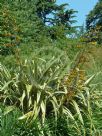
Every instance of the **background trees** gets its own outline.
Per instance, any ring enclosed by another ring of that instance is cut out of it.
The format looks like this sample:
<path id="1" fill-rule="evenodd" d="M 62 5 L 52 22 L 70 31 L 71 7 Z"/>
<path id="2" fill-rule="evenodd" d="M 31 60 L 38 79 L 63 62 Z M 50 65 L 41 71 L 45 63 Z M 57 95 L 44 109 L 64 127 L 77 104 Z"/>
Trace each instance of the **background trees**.
<path id="1" fill-rule="evenodd" d="M 89 14 L 87 16 L 86 23 L 86 27 L 89 32 L 88 34 L 92 42 L 93 41 L 97 41 L 98 43 L 102 43 L 102 0 L 99 0 L 93 9 L 94 10 L 91 10 Z"/>
<path id="2" fill-rule="evenodd" d="M 10 0 L 6 0 L 4 1 L 0 1 L 1 6 L 0 10 L 1 14 L 0 19 L 0 33 L 1 39 L 0 46 L 2 54 L 8 54 L 10 48 L 11 51 L 11 47 L 17 46 L 23 44 L 32 44 L 32 42 L 40 42 L 41 44 L 41 39 L 45 39 L 55 40 L 59 39 L 66 38 L 66 35 L 70 34 L 72 31 L 72 23 L 74 23 L 73 19 L 75 11 L 72 9 L 67 9 L 68 4 L 57 5 L 55 0 L 22 0 L 24 1 L 16 0 L 14 1 Z"/>
<path id="3" fill-rule="evenodd" d="M 93 27 L 100 26 L 102 26 L 102 0 L 99 0 L 93 9 L 94 10 L 91 10 L 87 17 L 86 21 L 86 25 L 87 29 L 89 29 Z M 101 30 L 102 30 L 102 29 L 101 28 Z"/>

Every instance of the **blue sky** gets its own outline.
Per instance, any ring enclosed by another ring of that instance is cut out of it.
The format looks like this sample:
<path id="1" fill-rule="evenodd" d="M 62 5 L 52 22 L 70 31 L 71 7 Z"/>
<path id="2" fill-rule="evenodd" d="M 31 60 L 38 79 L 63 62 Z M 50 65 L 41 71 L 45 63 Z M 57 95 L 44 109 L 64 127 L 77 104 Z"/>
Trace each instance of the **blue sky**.
<path id="1" fill-rule="evenodd" d="M 57 0 L 57 4 L 68 3 L 69 4 L 69 8 L 71 8 L 79 12 L 77 13 L 76 14 L 77 17 L 75 18 L 78 22 L 74 25 L 82 25 L 84 23 L 85 24 L 86 15 L 88 14 L 90 10 L 92 10 L 95 5 L 98 1 L 99 0 Z"/>

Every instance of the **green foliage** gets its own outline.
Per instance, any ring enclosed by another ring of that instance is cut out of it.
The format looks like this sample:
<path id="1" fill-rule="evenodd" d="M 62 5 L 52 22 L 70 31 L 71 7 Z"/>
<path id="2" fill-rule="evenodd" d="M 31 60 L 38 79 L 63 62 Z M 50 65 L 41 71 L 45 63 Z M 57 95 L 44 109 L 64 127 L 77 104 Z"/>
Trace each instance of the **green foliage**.
<path id="1" fill-rule="evenodd" d="M 8 7 L 5 6 L 0 9 L 1 14 L 0 21 L 0 53 L 3 55 L 13 53 L 13 50 L 14 46 L 18 46 L 20 42 L 20 38 L 18 34 L 19 33 L 19 29 L 17 25 L 16 20 L 14 16 L 8 8 Z"/>
<path id="2" fill-rule="evenodd" d="M 92 11 L 91 10 L 87 17 L 86 23 L 87 29 L 90 29 L 91 27 L 102 26 L 102 9 L 101 11 L 102 7 L 102 0 L 99 0 L 95 6 Z"/>
<path id="3" fill-rule="evenodd" d="M 11 112 L 12 113 L 7 114 L 7 108 L 0 104 L 0 135 L 3 136 L 9 136 L 13 135 L 16 130 L 16 126 L 15 125 L 18 120 L 19 115 L 20 117 L 20 113 L 15 107 L 15 111 Z"/>
<path id="4" fill-rule="evenodd" d="M 45 30 L 44 26 L 40 19 L 35 15 L 37 14 L 33 14 L 35 8 L 34 7 L 36 6 L 33 6 L 34 2 L 33 1 L 30 3 L 27 1 L 21 1 L 19 2 L 18 0 L 16 1 L 8 1 L 0 2 L 1 6 L 0 11 L 1 14 L 0 19 L 0 49 L 1 54 L 5 55 L 9 54 L 14 53 L 12 49 L 14 47 L 20 46 L 22 42 L 23 43 L 27 44 L 28 42 L 37 41 L 40 33 L 40 35 L 47 35 L 43 33 L 45 32 Z"/>
<path id="5" fill-rule="evenodd" d="M 87 38 L 90 39 L 90 41 L 95 41 L 100 44 L 102 43 L 102 9 L 101 11 L 102 7 L 102 0 L 99 0 L 93 9 L 94 10 L 91 10 L 87 17 L 86 22 L 86 27 L 89 32 L 88 31 Z"/>

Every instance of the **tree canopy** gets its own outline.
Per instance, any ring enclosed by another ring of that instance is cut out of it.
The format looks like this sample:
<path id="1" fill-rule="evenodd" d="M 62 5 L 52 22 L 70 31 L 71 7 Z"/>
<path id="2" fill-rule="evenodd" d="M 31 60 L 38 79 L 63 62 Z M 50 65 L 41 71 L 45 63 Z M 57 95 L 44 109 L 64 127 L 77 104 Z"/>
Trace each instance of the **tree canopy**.
<path id="1" fill-rule="evenodd" d="M 86 23 L 86 28 L 88 32 L 88 37 L 86 38 L 90 39 L 87 41 L 93 41 L 99 43 L 99 44 L 102 43 L 102 0 L 99 0 L 96 4 L 94 8 L 91 10 L 87 16 Z"/>
<path id="2" fill-rule="evenodd" d="M 93 28 L 97 26 L 102 26 L 102 0 L 99 0 L 93 9 L 93 11 L 92 9 L 88 15 L 87 14 L 86 25 L 87 29 Z"/>

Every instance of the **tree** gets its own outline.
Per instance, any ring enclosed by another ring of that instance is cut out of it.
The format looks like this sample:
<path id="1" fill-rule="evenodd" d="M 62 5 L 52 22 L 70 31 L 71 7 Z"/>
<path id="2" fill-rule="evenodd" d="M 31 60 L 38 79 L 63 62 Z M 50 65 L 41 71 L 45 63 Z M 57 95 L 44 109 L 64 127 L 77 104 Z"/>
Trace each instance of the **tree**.
<path id="1" fill-rule="evenodd" d="M 77 12 L 72 9 L 68 9 L 68 7 L 67 9 L 68 5 L 67 3 L 59 5 L 58 5 L 54 4 L 52 12 L 49 14 L 53 14 L 52 15 L 49 19 L 49 21 L 46 21 L 49 23 L 50 27 L 47 29 L 50 31 L 48 31 L 52 39 L 54 39 L 58 38 L 58 37 L 62 39 L 63 38 L 65 38 L 69 33 L 69 36 L 71 32 L 72 34 L 75 30 L 75 27 L 71 27 L 73 26 L 71 25 L 77 21 L 72 19 L 76 16 L 73 14 Z"/>
<path id="2" fill-rule="evenodd" d="M 88 15 L 87 14 L 86 25 L 87 29 L 88 29 L 98 26 L 102 26 L 102 0 L 99 0 L 93 9 L 93 11 L 92 9 Z"/>
<path id="3" fill-rule="evenodd" d="M 66 34 L 66 30 L 70 31 L 68 30 L 71 29 L 71 24 L 75 22 L 76 21 L 71 19 L 75 17 L 74 14 L 75 12 L 77 12 L 72 9 L 66 9 L 66 5 L 67 6 L 69 5 L 65 3 L 66 4 L 57 5 L 55 0 L 37 0 L 35 1 L 36 13 L 37 15 L 42 21 L 45 25 L 46 27 L 46 25 L 50 25 L 50 29 L 48 26 L 47 29 L 48 27 L 48 31 L 52 38 L 53 36 L 54 38 L 58 36 L 54 34 L 56 34 L 60 35 L 57 32 L 58 28 L 57 30 L 58 26 L 61 30 L 63 27 L 63 32 L 64 30 Z"/>
<path id="4" fill-rule="evenodd" d="M 57 7 L 56 3 L 55 5 L 56 0 L 35 0 L 35 4 L 34 2 L 35 6 L 35 11 L 38 17 L 41 18 L 44 24 L 47 22 L 49 22 L 49 18 L 47 16 L 52 13 L 52 11 L 56 9 Z"/>
<path id="5" fill-rule="evenodd" d="M 98 41 L 98 43 L 101 43 L 102 41 L 102 0 L 99 0 L 93 9 L 94 10 L 91 10 L 89 14 L 87 16 L 86 23 L 86 27 L 89 32 L 88 31 L 89 35 L 90 33 L 91 41 Z"/>
<path id="6" fill-rule="evenodd" d="M 58 9 L 54 15 L 55 21 L 57 25 L 63 24 L 63 26 L 64 24 L 67 28 L 72 26 L 70 25 L 75 22 L 77 21 L 75 20 L 73 20 L 71 19 L 75 17 L 73 14 L 77 12 L 72 9 L 66 9 L 66 6 L 68 6 L 68 4 L 63 4 L 61 5 L 60 5 Z"/>

